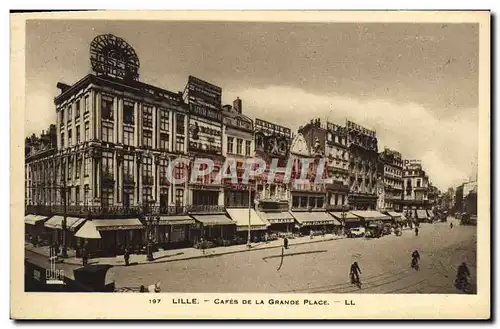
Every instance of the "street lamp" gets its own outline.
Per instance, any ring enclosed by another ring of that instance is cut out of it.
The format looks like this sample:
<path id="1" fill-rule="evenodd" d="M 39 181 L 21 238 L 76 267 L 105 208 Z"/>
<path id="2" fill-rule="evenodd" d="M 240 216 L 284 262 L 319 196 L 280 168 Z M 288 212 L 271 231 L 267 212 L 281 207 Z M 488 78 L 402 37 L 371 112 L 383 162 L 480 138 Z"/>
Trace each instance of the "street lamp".
<path id="1" fill-rule="evenodd" d="M 156 228 L 159 224 L 160 217 L 158 216 L 155 217 L 152 210 L 152 205 L 156 203 L 155 202 L 154 200 L 150 200 L 146 205 L 146 212 L 147 236 L 147 259 L 148 261 L 152 261 L 154 260 L 153 251 L 153 245 L 154 241 L 153 234 L 155 231 L 155 226 Z"/>

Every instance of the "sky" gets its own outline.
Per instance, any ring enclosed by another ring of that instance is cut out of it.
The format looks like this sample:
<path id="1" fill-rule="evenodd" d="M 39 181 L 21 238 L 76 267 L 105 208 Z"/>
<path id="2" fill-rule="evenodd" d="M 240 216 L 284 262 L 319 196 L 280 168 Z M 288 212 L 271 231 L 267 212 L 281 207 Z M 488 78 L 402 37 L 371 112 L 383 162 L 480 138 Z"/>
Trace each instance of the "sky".
<path id="1" fill-rule="evenodd" d="M 299 23 L 205 22 L 86 21 L 38 20 L 26 22 L 26 114 L 25 135 L 38 134 L 56 120 L 53 99 L 59 92 L 56 87 L 57 82 L 72 84 L 91 72 L 89 57 L 89 44 L 96 35 L 111 33 L 124 39 L 135 49 L 140 61 L 140 80 L 174 92 L 183 90 L 190 74 L 222 87 L 223 102 L 229 104 L 238 96 L 243 100 L 243 112 L 251 118 L 259 118 L 289 127 L 294 131 L 312 119 L 319 118 L 342 124 L 348 119 L 376 131 L 379 143 L 379 152 L 385 147 L 397 150 L 407 159 L 420 159 L 433 184 L 443 191 L 477 174 L 478 136 L 478 76 L 479 28 L 477 24 L 361 23 Z"/>

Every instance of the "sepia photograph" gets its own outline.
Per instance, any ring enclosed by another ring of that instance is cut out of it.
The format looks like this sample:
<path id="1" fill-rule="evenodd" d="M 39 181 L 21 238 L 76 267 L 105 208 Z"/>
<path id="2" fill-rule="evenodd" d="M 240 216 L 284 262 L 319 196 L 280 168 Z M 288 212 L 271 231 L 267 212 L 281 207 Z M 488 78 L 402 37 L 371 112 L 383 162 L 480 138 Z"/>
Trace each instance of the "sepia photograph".
<path id="1" fill-rule="evenodd" d="M 489 309 L 490 206 L 489 139 L 489 12 L 474 12 L 454 18 L 445 12 L 412 20 L 402 13 L 371 20 L 362 15 L 340 20 L 242 19 L 232 12 L 221 13 L 220 19 L 131 19 L 132 12 L 119 19 L 69 15 L 23 18 L 22 23 L 23 56 L 16 59 L 24 69 L 19 114 L 16 153 L 16 191 L 25 190 L 11 216 L 12 243 L 24 247 L 12 250 L 20 265 L 17 276 L 24 298 L 63 295 L 68 302 L 105 293 L 108 301 L 146 294 L 148 302 L 195 309 L 203 304 L 231 314 L 225 307 L 246 304 L 291 308 L 288 317 L 301 308 L 331 308 L 334 303 L 355 307 L 356 299 L 376 295 L 426 299 L 481 297 Z"/>

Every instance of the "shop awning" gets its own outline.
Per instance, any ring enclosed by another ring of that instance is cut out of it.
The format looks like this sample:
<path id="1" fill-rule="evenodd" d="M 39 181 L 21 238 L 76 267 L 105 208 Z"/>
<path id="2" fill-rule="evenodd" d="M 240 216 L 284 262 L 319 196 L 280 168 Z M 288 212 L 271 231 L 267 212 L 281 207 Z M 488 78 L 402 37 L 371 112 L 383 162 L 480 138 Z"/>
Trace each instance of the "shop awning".
<path id="1" fill-rule="evenodd" d="M 340 221 L 351 222 L 359 222 L 361 219 L 357 216 L 349 212 L 329 212 L 333 217 Z"/>
<path id="2" fill-rule="evenodd" d="M 373 220 L 377 221 L 378 220 L 390 220 L 391 218 L 390 216 L 386 215 L 383 214 L 377 211 L 374 211 L 367 210 L 363 211 L 352 211 L 350 212 L 357 216 L 364 219 L 365 221 L 369 221 Z"/>
<path id="3" fill-rule="evenodd" d="M 98 231 L 105 231 L 126 230 L 143 229 L 145 228 L 139 219 L 135 218 L 131 218 L 127 219 L 96 219 L 92 221 Z"/>
<path id="4" fill-rule="evenodd" d="M 24 220 L 25 224 L 34 225 L 35 225 L 38 223 L 48 219 L 49 218 L 48 216 L 34 215 L 26 215 Z"/>
<path id="5" fill-rule="evenodd" d="M 387 212 L 389 216 L 390 216 L 396 221 L 400 221 L 404 220 L 403 218 L 403 214 L 401 213 L 391 211 Z"/>
<path id="6" fill-rule="evenodd" d="M 77 232 L 74 237 L 77 237 L 87 239 L 101 239 L 101 235 L 97 229 L 93 221 L 87 220 L 84 224 Z"/>
<path id="7" fill-rule="evenodd" d="M 62 216 L 55 216 L 51 218 L 43 225 L 46 227 L 56 229 L 63 229 L 63 223 L 64 217 Z M 85 220 L 85 218 L 71 217 L 67 217 L 66 220 L 66 227 L 71 231 L 75 231 Z"/>
<path id="8" fill-rule="evenodd" d="M 294 217 L 287 211 L 277 212 L 264 212 L 260 211 L 258 212 L 257 212 L 260 218 L 264 221 L 269 223 L 269 224 L 290 223 L 294 223 L 295 221 Z"/>
<path id="9" fill-rule="evenodd" d="M 426 210 L 418 209 L 417 211 L 416 209 L 416 214 L 418 219 L 427 219 L 428 217 Z"/>
<path id="10" fill-rule="evenodd" d="M 202 225 L 207 226 L 233 225 L 237 224 L 225 215 L 193 215 L 194 219 L 202 224 Z"/>
<path id="11" fill-rule="evenodd" d="M 241 208 L 227 208 L 226 210 L 232 220 L 236 222 L 237 227 L 237 231 L 248 231 L 249 223 L 249 209 Z M 262 230 L 266 230 L 268 225 L 267 223 L 260 218 L 254 209 L 250 209 L 250 231 Z"/>
<path id="12" fill-rule="evenodd" d="M 310 226 L 333 225 L 341 225 L 341 223 L 333 217 L 333 216 L 326 212 L 291 212 L 292 216 L 303 226 Z"/>
<path id="13" fill-rule="evenodd" d="M 159 226 L 160 225 L 190 225 L 195 223 L 195 220 L 189 216 L 160 216 Z"/>

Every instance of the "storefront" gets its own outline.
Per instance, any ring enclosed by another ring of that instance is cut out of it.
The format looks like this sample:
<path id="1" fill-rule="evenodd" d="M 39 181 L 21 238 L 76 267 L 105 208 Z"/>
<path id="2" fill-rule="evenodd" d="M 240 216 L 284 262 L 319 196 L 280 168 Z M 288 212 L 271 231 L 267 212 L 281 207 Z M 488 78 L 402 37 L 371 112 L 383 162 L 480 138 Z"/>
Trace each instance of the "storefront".
<path id="1" fill-rule="evenodd" d="M 51 234 L 51 242 L 55 242 L 62 246 L 64 243 L 63 226 L 64 216 L 54 216 L 48 220 L 44 223 L 44 227 L 49 229 Z M 73 217 L 66 217 L 66 232 L 67 236 L 66 239 L 66 243 L 67 247 L 75 249 L 77 246 L 77 240 L 74 235 L 80 226 L 85 222 L 85 218 Z"/>
<path id="2" fill-rule="evenodd" d="M 46 233 L 46 229 L 44 228 L 44 224 L 49 218 L 48 216 L 32 215 L 26 215 L 24 220 L 25 226 L 25 241 L 34 244 L 39 245 L 37 244 L 42 244 L 44 240 L 47 242 L 49 238 Z"/>
<path id="3" fill-rule="evenodd" d="M 258 211 L 257 213 L 260 218 L 265 222 L 269 223 L 268 230 L 271 233 L 293 233 L 295 226 L 295 220 L 293 216 L 287 211 L 273 211 L 275 212 L 267 211 Z"/>
<path id="4" fill-rule="evenodd" d="M 191 246 L 193 241 L 191 234 L 191 230 L 196 223 L 194 219 L 189 216 L 160 216 L 159 225 L 158 223 L 156 240 L 159 246 L 165 249 L 181 248 Z"/>
<path id="5" fill-rule="evenodd" d="M 251 242 L 255 242 L 265 240 L 267 229 L 268 224 L 262 220 L 254 209 L 228 208 L 227 212 L 232 220 L 236 223 L 236 233 L 239 238 L 243 241 L 248 241 L 248 232 L 250 227 Z"/>
<path id="6" fill-rule="evenodd" d="M 403 214 L 401 213 L 391 211 L 387 211 L 389 212 L 385 212 L 392 218 L 394 224 L 400 225 L 403 224 Z"/>
<path id="7" fill-rule="evenodd" d="M 340 222 L 342 226 L 340 232 L 338 233 L 342 234 L 345 233 L 346 230 L 363 226 L 363 220 L 359 217 L 355 215 L 350 212 L 329 212 L 330 216 L 331 215 Z"/>
<path id="8" fill-rule="evenodd" d="M 198 225 L 199 229 L 197 233 L 193 238 L 196 243 L 200 238 L 202 238 L 207 241 L 224 240 L 231 240 L 234 238 L 236 230 L 236 223 L 224 214 L 218 214 L 216 215 L 192 215 Z"/>
<path id="9" fill-rule="evenodd" d="M 333 233 L 335 227 L 340 227 L 342 224 L 331 215 L 327 212 L 323 211 L 309 212 L 295 212 L 291 212 L 292 215 L 298 223 L 301 233 L 307 235 L 315 235 L 320 234 Z"/>
<path id="10" fill-rule="evenodd" d="M 92 223 L 100 234 L 102 238 L 98 242 L 96 253 L 97 252 L 102 255 L 117 255 L 122 253 L 125 247 L 129 247 L 132 252 L 139 250 L 146 244 L 145 227 L 138 218 L 130 218 L 128 219 L 96 219 L 92 220 Z"/>

